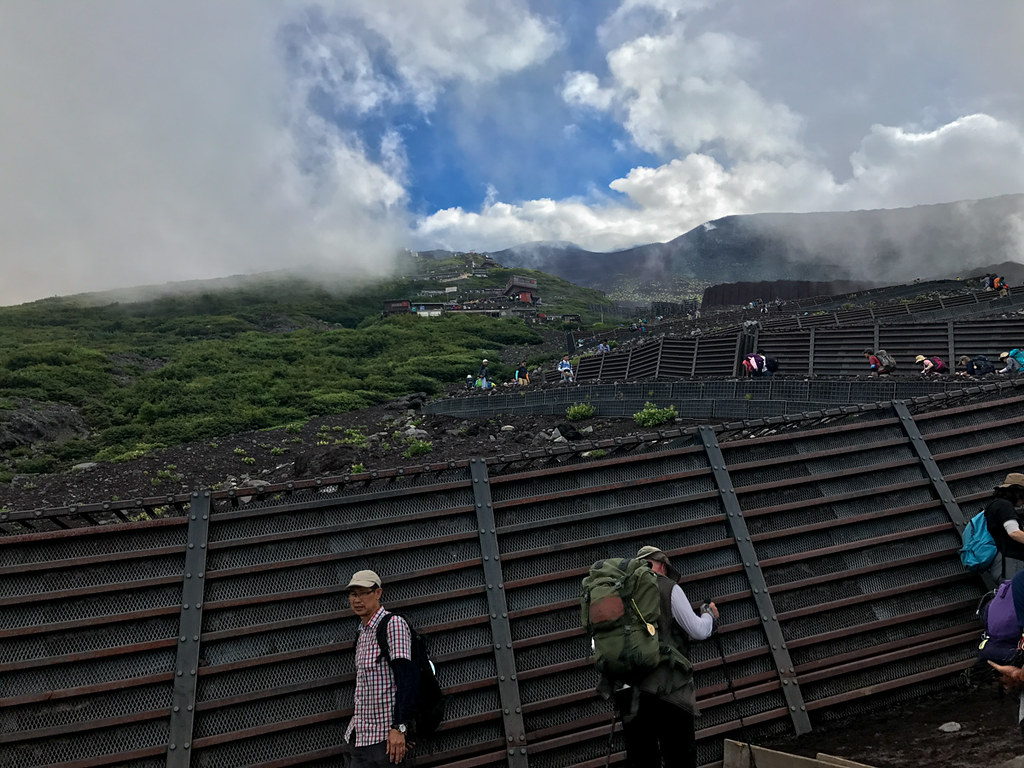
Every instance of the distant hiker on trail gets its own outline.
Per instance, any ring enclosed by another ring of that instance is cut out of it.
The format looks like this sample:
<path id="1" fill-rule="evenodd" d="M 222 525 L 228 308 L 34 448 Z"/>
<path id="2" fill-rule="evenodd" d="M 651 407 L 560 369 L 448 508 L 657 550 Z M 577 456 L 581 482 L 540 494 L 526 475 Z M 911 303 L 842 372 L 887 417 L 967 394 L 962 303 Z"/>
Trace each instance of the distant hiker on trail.
<path id="1" fill-rule="evenodd" d="M 489 371 L 488 366 L 489 362 L 487 359 L 483 359 L 478 373 L 477 382 L 477 386 L 484 388 L 490 388 L 489 377 Z"/>
<path id="2" fill-rule="evenodd" d="M 922 355 L 918 355 L 914 362 L 922 365 L 921 375 L 934 374 L 943 374 L 948 373 L 948 367 L 944 360 L 940 357 L 926 357 Z"/>
<path id="3" fill-rule="evenodd" d="M 977 376 L 982 376 L 996 372 L 994 364 L 983 355 L 977 355 L 973 357 L 963 355 L 958 359 L 956 375 Z"/>
<path id="4" fill-rule="evenodd" d="M 466 389 L 471 390 L 475 388 L 475 381 L 472 374 L 467 374 L 466 379 Z"/>
<path id="5" fill-rule="evenodd" d="M 529 384 L 530 380 L 526 362 L 524 361 L 516 368 L 514 379 L 517 384 L 521 385 L 525 385 Z"/>
<path id="6" fill-rule="evenodd" d="M 573 369 L 570 361 L 568 355 L 565 355 L 558 365 L 557 368 L 561 375 L 561 381 L 564 382 L 572 383 L 574 379 Z"/>
<path id="7" fill-rule="evenodd" d="M 882 374 L 884 366 L 871 347 L 863 350 L 863 355 L 867 360 L 869 367 L 871 376 L 877 376 Z"/>
<path id="8" fill-rule="evenodd" d="M 745 376 L 750 377 L 763 375 L 764 371 L 765 360 L 764 356 L 757 353 L 752 353 L 745 356 L 742 362 Z"/>
<path id="9" fill-rule="evenodd" d="M 996 372 L 1005 375 L 1018 375 L 1024 368 L 1024 352 L 1020 349 L 1014 349 L 1000 354 L 1000 361 L 1004 367 Z"/>

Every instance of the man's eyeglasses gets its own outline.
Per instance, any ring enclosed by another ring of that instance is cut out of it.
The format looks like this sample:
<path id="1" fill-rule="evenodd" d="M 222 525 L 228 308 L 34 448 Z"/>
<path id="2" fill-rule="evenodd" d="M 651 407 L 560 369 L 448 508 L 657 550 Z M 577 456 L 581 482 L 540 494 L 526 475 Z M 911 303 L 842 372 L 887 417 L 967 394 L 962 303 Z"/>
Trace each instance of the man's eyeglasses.
<path id="1" fill-rule="evenodd" d="M 378 589 L 353 589 L 348 592 L 349 598 L 362 598 L 374 594 Z"/>

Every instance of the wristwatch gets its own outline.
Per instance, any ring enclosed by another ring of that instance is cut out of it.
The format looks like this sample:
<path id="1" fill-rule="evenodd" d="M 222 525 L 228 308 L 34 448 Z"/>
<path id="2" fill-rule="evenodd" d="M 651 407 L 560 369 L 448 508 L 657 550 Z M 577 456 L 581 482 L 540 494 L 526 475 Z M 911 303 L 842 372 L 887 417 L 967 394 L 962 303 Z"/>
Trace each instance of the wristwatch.
<path id="1" fill-rule="evenodd" d="M 404 735 L 407 731 L 407 727 L 405 723 L 399 723 L 397 724 L 393 724 L 390 726 L 392 730 L 396 730 Z"/>

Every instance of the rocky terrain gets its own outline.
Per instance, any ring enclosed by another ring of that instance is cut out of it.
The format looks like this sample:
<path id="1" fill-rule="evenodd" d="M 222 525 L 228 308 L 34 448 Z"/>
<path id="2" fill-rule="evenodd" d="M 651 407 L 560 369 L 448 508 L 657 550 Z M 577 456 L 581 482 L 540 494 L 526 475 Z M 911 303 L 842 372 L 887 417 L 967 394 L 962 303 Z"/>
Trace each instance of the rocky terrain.
<path id="1" fill-rule="evenodd" d="M 123 499 L 173 495 L 197 489 L 252 486 L 297 479 L 439 463 L 465 458 L 518 453 L 540 446 L 574 441 L 603 439 L 642 432 L 630 419 L 592 419 L 571 423 L 559 416 L 523 416 L 468 421 L 420 413 L 426 395 L 415 395 L 361 411 L 314 418 L 302 425 L 236 434 L 159 449 L 135 458 L 114 462 L 83 462 L 70 471 L 46 474 L 18 475 L 8 484 L 0 484 L 0 507 L 15 510 L 46 508 Z"/>

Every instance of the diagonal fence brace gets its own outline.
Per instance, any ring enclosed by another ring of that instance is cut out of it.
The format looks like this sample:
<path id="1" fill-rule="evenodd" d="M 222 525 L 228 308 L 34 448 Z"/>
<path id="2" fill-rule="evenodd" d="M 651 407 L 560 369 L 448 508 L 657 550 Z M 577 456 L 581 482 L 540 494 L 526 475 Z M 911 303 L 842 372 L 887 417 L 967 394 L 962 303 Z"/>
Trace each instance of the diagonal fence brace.
<path id="1" fill-rule="evenodd" d="M 470 467 L 486 590 L 491 633 L 494 649 L 503 722 L 506 738 L 508 768 L 528 768 L 526 733 L 513 649 L 513 644 L 502 571 L 486 462 L 483 458 L 470 459 Z"/>
<path id="2" fill-rule="evenodd" d="M 812 731 L 809 718 L 785 639 L 765 580 L 722 452 L 713 428 L 704 425 L 699 428 L 699 435 L 706 452 L 725 512 L 728 528 L 736 544 L 771 651 L 771 655 L 781 682 L 783 693 L 797 736 Z"/>
<path id="3" fill-rule="evenodd" d="M 210 490 L 192 493 L 188 523 L 177 653 L 174 672 L 167 752 L 167 768 L 187 768 L 190 764 L 192 735 L 197 691 L 207 550 L 211 505 Z"/>

